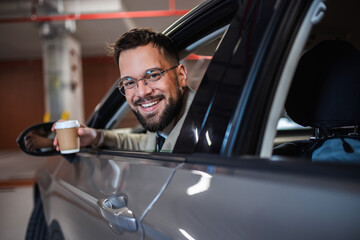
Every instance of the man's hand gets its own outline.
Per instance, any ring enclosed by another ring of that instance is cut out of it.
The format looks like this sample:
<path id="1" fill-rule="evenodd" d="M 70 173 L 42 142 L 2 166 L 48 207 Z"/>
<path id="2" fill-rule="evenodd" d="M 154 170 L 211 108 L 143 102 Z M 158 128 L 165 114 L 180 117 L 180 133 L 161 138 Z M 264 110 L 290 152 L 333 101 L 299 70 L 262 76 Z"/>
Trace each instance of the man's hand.
<path id="1" fill-rule="evenodd" d="M 51 148 L 52 146 L 52 142 L 54 142 L 50 139 L 39 135 L 33 132 L 31 132 L 27 134 L 25 138 L 25 147 L 30 151 L 35 151 L 36 149 L 47 148 Z"/>
<path id="2" fill-rule="evenodd" d="M 80 138 L 80 147 L 82 147 L 90 145 L 95 145 L 97 146 L 101 144 L 99 141 L 101 140 L 101 131 L 96 129 L 90 128 L 84 125 L 85 124 L 80 124 L 80 126 L 78 129 L 78 134 Z M 56 134 L 54 139 L 53 144 L 56 148 L 57 151 L 60 151 L 58 139 Z M 55 131 L 55 127 L 56 121 L 53 125 L 51 130 L 54 131 Z M 62 121 L 64 120 L 59 120 L 56 122 Z"/>

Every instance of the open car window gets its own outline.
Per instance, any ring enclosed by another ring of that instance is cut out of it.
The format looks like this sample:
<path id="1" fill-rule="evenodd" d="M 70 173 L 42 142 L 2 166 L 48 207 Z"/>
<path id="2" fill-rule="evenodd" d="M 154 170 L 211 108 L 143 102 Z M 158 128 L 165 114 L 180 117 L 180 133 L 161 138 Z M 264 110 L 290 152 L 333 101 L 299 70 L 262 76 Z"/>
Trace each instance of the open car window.
<path id="1" fill-rule="evenodd" d="M 197 91 L 206 71 L 209 64 L 220 42 L 228 27 L 227 25 L 211 33 L 192 43 L 183 50 L 179 54 L 181 58 L 180 63 L 185 65 L 187 69 L 188 73 L 188 80 L 187 84 L 189 88 L 190 88 L 196 92 Z M 140 133 L 145 131 L 128 105 L 127 102 L 124 102 L 117 111 L 109 122 L 112 125 L 107 127 L 109 129 L 113 128 L 128 133 Z"/>

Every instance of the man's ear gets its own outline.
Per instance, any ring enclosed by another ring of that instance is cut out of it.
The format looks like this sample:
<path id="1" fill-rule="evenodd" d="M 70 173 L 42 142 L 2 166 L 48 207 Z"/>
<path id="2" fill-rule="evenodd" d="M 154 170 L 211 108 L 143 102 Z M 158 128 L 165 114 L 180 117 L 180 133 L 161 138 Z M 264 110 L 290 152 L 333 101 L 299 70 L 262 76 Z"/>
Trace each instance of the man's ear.
<path id="1" fill-rule="evenodd" d="M 186 67 L 182 64 L 179 64 L 177 68 L 178 77 L 179 83 L 180 86 L 184 88 L 185 87 L 187 86 L 187 71 Z"/>

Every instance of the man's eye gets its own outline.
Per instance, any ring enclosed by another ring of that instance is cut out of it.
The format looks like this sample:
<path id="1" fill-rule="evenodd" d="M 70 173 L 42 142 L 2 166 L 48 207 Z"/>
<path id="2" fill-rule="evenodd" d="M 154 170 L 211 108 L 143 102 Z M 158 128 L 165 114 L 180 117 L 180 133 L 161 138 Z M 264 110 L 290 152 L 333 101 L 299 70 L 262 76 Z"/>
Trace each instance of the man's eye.
<path id="1" fill-rule="evenodd" d="M 124 87 L 127 88 L 131 88 L 132 87 L 136 85 L 134 84 L 136 84 L 134 80 L 125 80 L 124 83 Z"/>
<path id="2" fill-rule="evenodd" d="M 149 80 L 156 80 L 160 77 L 160 73 L 158 72 L 153 72 L 147 75 L 146 76 L 145 78 Z"/>

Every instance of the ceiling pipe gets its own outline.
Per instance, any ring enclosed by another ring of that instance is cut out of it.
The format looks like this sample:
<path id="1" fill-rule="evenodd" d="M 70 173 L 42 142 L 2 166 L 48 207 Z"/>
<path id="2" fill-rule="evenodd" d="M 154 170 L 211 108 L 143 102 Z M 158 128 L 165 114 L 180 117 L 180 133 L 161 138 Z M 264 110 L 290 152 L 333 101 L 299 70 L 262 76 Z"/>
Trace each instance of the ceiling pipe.
<path id="1" fill-rule="evenodd" d="M 113 19 L 136 18 L 157 17 L 180 16 L 185 14 L 190 10 L 162 10 L 158 11 L 141 11 L 119 12 L 108 13 L 86 14 L 74 14 L 62 15 L 40 16 L 32 15 L 31 17 L 25 18 L 8 18 L 0 19 L 0 23 L 12 23 L 35 22 L 44 22 L 55 21 L 78 20 L 90 20 Z"/>
<path id="2" fill-rule="evenodd" d="M 0 24 L 9 23 L 15 23 L 38 22 L 64 21 L 69 20 L 90 20 L 113 19 L 137 18 L 158 17 L 182 16 L 191 10 L 176 10 L 176 0 L 169 0 L 169 10 L 147 11 L 138 11 L 116 12 L 101 13 L 87 14 L 73 14 L 57 15 L 41 16 L 37 16 L 35 9 L 32 9 L 32 14 L 30 17 L 20 18 L 6 18 L 0 19 Z"/>

